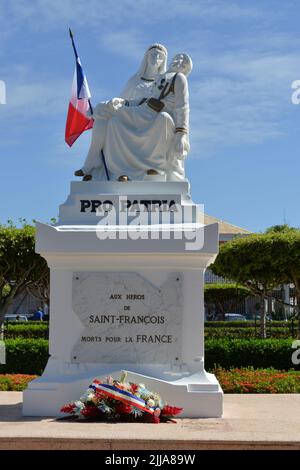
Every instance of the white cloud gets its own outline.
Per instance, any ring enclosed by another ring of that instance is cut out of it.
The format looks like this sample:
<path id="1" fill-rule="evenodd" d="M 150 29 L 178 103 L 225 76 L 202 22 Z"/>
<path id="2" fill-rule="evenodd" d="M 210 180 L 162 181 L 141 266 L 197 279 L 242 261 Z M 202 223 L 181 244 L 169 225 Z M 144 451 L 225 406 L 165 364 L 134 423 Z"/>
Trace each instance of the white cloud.
<path id="1" fill-rule="evenodd" d="M 24 117 L 28 119 L 40 116 L 54 116 L 63 113 L 67 113 L 68 105 L 71 94 L 71 87 L 73 75 L 68 79 L 48 79 L 32 80 L 30 75 L 30 71 L 26 65 L 16 64 L 10 71 L 10 79 L 6 85 L 7 104 L 1 108 L 1 112 L 5 117 L 17 120 Z M 94 91 L 95 96 L 107 96 L 107 90 L 97 87 Z"/>
<path id="2" fill-rule="evenodd" d="M 259 143 L 280 137 L 285 131 L 282 126 L 283 118 L 287 116 L 290 110 L 291 83 L 295 77 L 300 76 L 300 57 L 295 53 L 287 53 L 268 55 L 262 53 L 258 55 L 248 54 L 238 50 L 236 53 L 212 55 L 201 53 L 195 61 L 198 65 L 198 72 L 195 77 L 190 79 L 191 113 L 191 140 L 194 144 L 192 148 L 192 155 L 203 157 L 226 147 Z"/>
<path id="3" fill-rule="evenodd" d="M 62 80 L 51 81 L 45 82 L 22 82 L 8 84 L 7 89 L 7 103 L 5 111 L 6 117 L 18 118 L 25 117 L 29 118 L 42 115 L 44 116 L 57 114 L 67 109 L 68 102 L 68 98 L 70 94 L 70 84 Z"/>
<path id="4" fill-rule="evenodd" d="M 130 29 L 130 30 L 111 31 L 100 37 L 99 45 L 101 49 L 107 49 L 112 52 L 124 57 L 131 59 L 142 59 L 144 52 L 143 45 L 145 41 L 142 35 L 141 31 L 135 30 Z"/>
<path id="5" fill-rule="evenodd" d="M 6 17 L 9 17 L 12 26 L 21 26 L 37 30 L 58 29 L 62 23 L 66 23 L 87 28 L 91 26 L 97 26 L 100 31 L 107 26 L 108 21 L 111 28 L 115 29 L 126 21 L 141 21 L 145 24 L 150 23 L 157 23 L 174 18 L 202 18 L 215 21 L 234 21 L 243 18 L 247 19 L 259 16 L 267 12 L 262 7 L 247 5 L 232 1 L 214 0 L 174 0 L 166 2 L 159 0 L 120 0 L 79 0 L 49 0 L 16 0 L 6 2 Z M 1 21 L 5 26 L 5 19 Z"/>
<path id="6" fill-rule="evenodd" d="M 190 78 L 191 119 L 192 129 L 191 135 L 192 153 L 195 157 L 227 147 L 243 144 L 258 143 L 279 137 L 282 133 L 281 118 L 288 111 L 290 103 L 290 85 L 293 80 L 300 78 L 300 61 L 298 55 L 300 41 L 295 35 L 267 26 L 272 18 L 281 16 L 278 10 L 268 10 L 266 2 L 245 5 L 240 2 L 179 0 L 164 2 L 160 0 L 120 0 L 116 2 L 112 0 L 32 0 L 16 0 L 7 3 L 7 18 L 0 20 L 0 36 L 8 40 L 10 34 L 23 31 L 44 33 L 48 31 L 62 30 L 70 25 L 76 29 L 84 28 L 86 36 L 91 38 L 93 51 L 97 47 L 103 51 L 109 51 L 124 59 L 140 61 L 144 53 L 144 48 L 148 45 L 149 31 L 157 32 L 162 28 L 167 30 L 169 20 L 177 19 L 181 34 L 170 33 L 169 46 L 170 56 L 181 49 L 191 53 L 194 63 L 194 69 Z M 34 76 L 34 81 L 28 80 L 30 73 L 29 65 L 16 64 L 9 75 L 16 78 L 7 84 L 7 102 L 5 114 L 12 118 L 57 115 L 66 111 L 70 93 L 71 77 L 64 79 Z M 244 21 L 252 26 L 230 34 L 229 24 L 239 25 Z M 110 90 L 93 90 L 93 97 L 107 97 L 111 94 Z M 221 22 L 226 26 L 225 30 L 215 25 Z M 289 7 L 282 6 L 281 13 L 285 14 Z M 131 73 L 128 66 L 128 76 L 124 71 L 124 82 Z M 182 34 L 182 28 L 186 24 L 186 33 Z M 195 27 L 195 18 L 201 27 Z M 45 41 L 49 41 L 49 36 L 45 36 Z M 107 70 L 107 78 L 111 72 Z"/>

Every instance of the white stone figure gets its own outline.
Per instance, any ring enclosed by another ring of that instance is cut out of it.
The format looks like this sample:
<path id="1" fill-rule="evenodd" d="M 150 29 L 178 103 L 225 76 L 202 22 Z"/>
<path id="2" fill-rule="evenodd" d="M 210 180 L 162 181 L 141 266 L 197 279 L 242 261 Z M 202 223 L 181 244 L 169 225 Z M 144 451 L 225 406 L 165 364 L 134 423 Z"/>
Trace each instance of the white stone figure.
<path id="1" fill-rule="evenodd" d="M 111 179 L 118 179 L 122 174 L 133 180 L 143 180 L 145 175 L 166 174 L 167 181 L 179 181 L 185 178 L 183 160 L 189 149 L 188 133 L 189 129 L 189 101 L 187 76 L 192 69 L 192 62 L 189 56 L 185 54 L 177 54 L 172 61 L 167 72 L 158 78 L 152 88 L 151 98 L 145 99 L 144 103 L 139 105 L 129 102 L 130 106 L 121 108 L 108 122 L 104 152 Z"/>
<path id="2" fill-rule="evenodd" d="M 158 76 L 166 71 L 167 55 L 167 49 L 162 45 L 157 43 L 150 46 L 145 53 L 140 66 L 136 73 L 129 79 L 119 97 L 105 102 L 99 103 L 94 109 L 93 115 L 94 119 L 90 148 L 83 167 L 75 172 L 75 176 L 84 176 L 84 180 L 92 179 L 92 175 L 98 179 L 106 179 L 105 172 L 103 175 L 103 164 L 101 155 L 101 151 L 104 146 L 108 121 L 121 107 L 125 105 L 126 101 L 139 102 L 143 97 L 148 97 L 153 83 Z"/>

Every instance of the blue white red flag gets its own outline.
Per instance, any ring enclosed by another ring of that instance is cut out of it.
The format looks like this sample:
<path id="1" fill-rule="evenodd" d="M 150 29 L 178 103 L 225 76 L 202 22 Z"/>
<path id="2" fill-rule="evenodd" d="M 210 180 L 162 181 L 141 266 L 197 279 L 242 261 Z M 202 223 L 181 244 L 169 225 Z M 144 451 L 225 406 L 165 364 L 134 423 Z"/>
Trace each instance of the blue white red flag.
<path id="1" fill-rule="evenodd" d="M 65 133 L 65 141 L 71 147 L 78 137 L 85 131 L 93 127 L 93 119 L 87 116 L 87 112 L 90 107 L 89 100 L 91 97 L 86 77 L 83 71 L 79 57 L 78 57 L 74 46 L 76 61 L 75 71 L 72 85 L 71 98 L 69 104 Z"/>
<path id="2" fill-rule="evenodd" d="M 122 402 L 140 409 L 141 410 L 148 413 L 152 414 L 156 411 L 154 409 L 147 406 L 144 400 L 125 390 L 121 389 L 113 385 L 102 383 L 97 382 L 99 381 L 94 381 L 90 387 L 96 390 L 96 389 L 100 391 L 105 395 L 111 398 L 118 400 Z"/>

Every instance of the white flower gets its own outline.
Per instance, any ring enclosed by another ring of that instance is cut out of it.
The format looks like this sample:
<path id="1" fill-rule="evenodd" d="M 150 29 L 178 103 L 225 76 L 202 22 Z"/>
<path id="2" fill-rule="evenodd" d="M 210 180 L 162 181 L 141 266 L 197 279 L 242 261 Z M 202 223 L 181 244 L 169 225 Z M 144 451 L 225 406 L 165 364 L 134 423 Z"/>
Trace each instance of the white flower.
<path id="1" fill-rule="evenodd" d="M 84 407 L 84 405 L 81 401 L 77 400 L 79 401 L 75 401 L 74 403 L 77 409 L 78 408 L 83 409 Z"/>
<path id="2" fill-rule="evenodd" d="M 84 396 L 80 397 L 80 401 L 84 402 L 91 401 L 92 401 L 92 400 L 94 396 L 94 395 L 93 391 L 89 390 L 88 390 L 82 395 Z"/>
<path id="3" fill-rule="evenodd" d="M 155 401 L 153 399 L 149 399 L 147 402 L 147 406 L 149 407 L 153 407 L 155 405 Z"/>
<path id="4" fill-rule="evenodd" d="M 100 403 L 98 407 L 99 410 L 107 414 L 111 414 L 112 412 L 112 408 L 107 405 L 104 403 Z"/>
<path id="5" fill-rule="evenodd" d="M 136 417 L 141 417 L 143 414 L 143 412 L 139 409 L 133 406 L 132 409 L 131 413 Z"/>
<path id="6" fill-rule="evenodd" d="M 80 401 L 75 401 L 74 403 L 76 407 L 75 412 L 75 414 L 80 415 L 82 410 L 84 407 L 84 403 L 83 403 Z"/>

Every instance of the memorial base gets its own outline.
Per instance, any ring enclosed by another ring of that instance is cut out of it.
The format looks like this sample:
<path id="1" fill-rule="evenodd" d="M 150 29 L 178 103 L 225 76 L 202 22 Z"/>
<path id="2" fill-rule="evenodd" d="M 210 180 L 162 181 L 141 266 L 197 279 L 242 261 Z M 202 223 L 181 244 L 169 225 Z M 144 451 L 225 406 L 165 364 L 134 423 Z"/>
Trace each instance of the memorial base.
<path id="1" fill-rule="evenodd" d="M 148 388 L 161 394 L 163 401 L 184 408 L 182 416 L 194 418 L 205 417 L 220 417 L 222 413 L 223 393 L 215 377 L 204 370 L 204 271 L 215 258 L 218 248 L 218 224 L 205 226 L 198 221 L 202 212 L 191 200 L 187 183 L 111 183 L 72 183 L 70 196 L 60 209 L 60 222 L 54 226 L 38 223 L 36 249 L 47 261 L 50 269 L 50 304 L 49 361 L 42 376 L 30 383 L 24 394 L 23 414 L 27 416 L 59 416 L 61 407 L 66 403 L 79 399 L 95 378 L 102 379 L 111 374 L 117 380 L 123 370 L 128 371 L 128 380 L 145 384 Z M 132 210 L 133 206 L 140 218 L 138 226 Z M 115 214 L 115 225 L 106 218 Z M 103 206 L 102 217 L 95 210 Z"/>
<path id="2" fill-rule="evenodd" d="M 23 394 L 23 416 L 47 416 L 56 417 L 60 416 L 60 408 L 65 404 L 79 399 L 95 378 L 104 379 L 110 375 L 117 379 L 121 376 L 122 371 L 126 370 L 122 364 L 118 365 L 114 368 L 103 365 L 82 364 L 78 365 L 63 363 L 50 359 L 42 377 L 31 382 Z M 204 418 L 221 417 L 223 410 L 223 393 L 215 376 L 204 371 L 186 376 L 180 372 L 170 371 L 165 371 L 165 367 L 156 367 L 156 371 L 151 368 L 150 374 L 156 374 L 165 378 L 156 378 L 152 376 L 148 376 L 144 366 L 135 366 L 135 372 L 127 370 L 127 380 L 136 383 L 143 383 L 148 389 L 159 393 L 168 404 L 183 408 L 180 417 L 193 418 Z M 137 373 L 141 369 L 145 373 Z"/>

